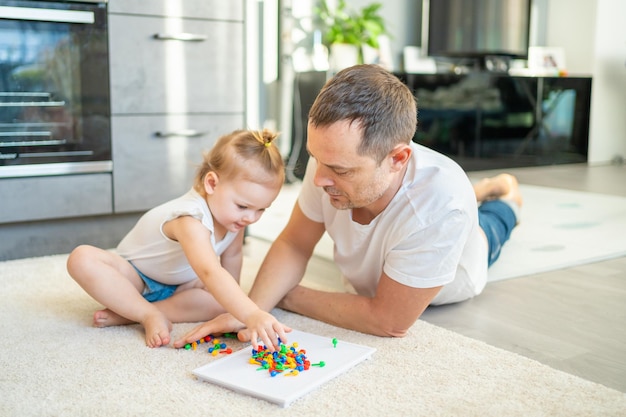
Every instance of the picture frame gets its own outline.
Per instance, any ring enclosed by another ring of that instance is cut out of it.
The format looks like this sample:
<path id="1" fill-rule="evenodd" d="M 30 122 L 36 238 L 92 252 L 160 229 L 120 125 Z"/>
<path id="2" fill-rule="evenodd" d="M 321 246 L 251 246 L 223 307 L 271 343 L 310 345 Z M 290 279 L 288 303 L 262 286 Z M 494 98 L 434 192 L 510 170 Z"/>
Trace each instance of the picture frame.
<path id="1" fill-rule="evenodd" d="M 528 67 L 531 71 L 544 74 L 559 74 L 566 71 L 565 53 L 563 48 L 559 47 L 529 47 L 528 56 Z"/>

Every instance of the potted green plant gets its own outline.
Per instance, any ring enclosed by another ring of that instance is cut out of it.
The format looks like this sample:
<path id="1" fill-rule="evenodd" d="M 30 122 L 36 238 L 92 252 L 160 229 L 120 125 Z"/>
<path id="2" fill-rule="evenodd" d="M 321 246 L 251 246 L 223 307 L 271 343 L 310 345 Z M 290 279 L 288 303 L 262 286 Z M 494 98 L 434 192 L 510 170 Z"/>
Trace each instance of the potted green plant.
<path id="1" fill-rule="evenodd" d="M 319 5 L 315 10 L 325 28 L 324 43 L 330 50 L 330 60 L 336 64 L 331 65 L 331 69 L 338 69 L 363 62 L 362 50 L 365 45 L 375 49 L 379 49 L 379 36 L 388 34 L 384 20 L 378 11 L 382 7 L 382 3 L 373 3 L 364 7 L 359 11 L 348 8 L 345 0 L 337 0 L 336 7 L 332 8 L 328 5 L 328 0 L 321 0 Z"/>

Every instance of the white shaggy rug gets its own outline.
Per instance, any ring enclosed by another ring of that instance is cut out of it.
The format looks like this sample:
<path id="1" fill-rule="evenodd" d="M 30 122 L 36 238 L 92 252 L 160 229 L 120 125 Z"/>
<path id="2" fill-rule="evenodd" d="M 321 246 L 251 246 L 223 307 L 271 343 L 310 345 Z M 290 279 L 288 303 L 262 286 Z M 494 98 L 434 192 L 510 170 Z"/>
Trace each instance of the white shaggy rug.
<path id="1" fill-rule="evenodd" d="M 414 325 L 407 337 L 399 339 L 379 338 L 337 328 L 280 310 L 273 311 L 281 320 L 300 330 L 377 348 L 372 358 L 325 384 L 283 409 L 273 404 L 197 380 L 190 371 L 211 361 L 218 360 L 204 350 L 188 351 L 166 347 L 151 349 L 145 347 L 141 328 L 135 325 L 102 329 L 90 327 L 93 311 L 100 307 L 78 287 L 66 272 L 64 255 L 1 262 L 0 323 L 0 416 L 151 416 L 256 416 L 261 415 L 334 416 L 371 416 L 392 415 L 431 416 L 622 416 L 626 414 L 626 394 L 550 368 L 537 362 L 420 321 Z M 174 339 L 189 330 L 194 324 L 179 324 L 174 327 Z M 233 350 L 243 346 L 229 340 Z"/>

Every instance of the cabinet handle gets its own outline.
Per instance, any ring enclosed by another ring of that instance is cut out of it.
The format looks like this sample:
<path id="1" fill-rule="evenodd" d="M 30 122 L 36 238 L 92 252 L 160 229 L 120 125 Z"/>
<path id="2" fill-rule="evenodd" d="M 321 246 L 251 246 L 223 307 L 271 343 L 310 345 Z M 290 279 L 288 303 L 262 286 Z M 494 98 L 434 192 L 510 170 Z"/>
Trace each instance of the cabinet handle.
<path id="1" fill-rule="evenodd" d="M 159 40 L 167 40 L 190 41 L 206 41 L 209 37 L 206 35 L 195 34 L 189 33 L 173 33 L 175 34 L 167 33 L 156 33 L 153 37 Z"/>
<path id="2" fill-rule="evenodd" d="M 195 130 L 187 129 L 183 129 L 183 130 L 163 132 L 159 131 L 155 132 L 156 137 L 164 138 L 176 136 L 185 137 L 198 137 L 202 136 L 206 134 L 206 132 L 202 132 Z"/>

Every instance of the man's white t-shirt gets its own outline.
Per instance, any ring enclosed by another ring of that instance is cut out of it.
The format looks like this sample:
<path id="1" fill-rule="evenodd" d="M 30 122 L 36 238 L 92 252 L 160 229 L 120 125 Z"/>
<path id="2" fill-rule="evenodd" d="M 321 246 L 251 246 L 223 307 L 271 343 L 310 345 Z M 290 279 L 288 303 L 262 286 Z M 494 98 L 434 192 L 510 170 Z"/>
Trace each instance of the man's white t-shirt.
<path id="1" fill-rule="evenodd" d="M 423 146 L 412 143 L 412 154 L 402 185 L 390 203 L 371 223 L 364 226 L 351 220 L 352 210 L 337 210 L 331 205 L 329 197 L 322 189 L 312 184 L 317 162 L 311 157 L 307 168 L 298 202 L 303 213 L 314 222 L 324 222 L 327 232 L 334 242 L 334 260 L 344 277 L 358 294 L 370 297 L 374 296 L 382 272 L 397 282 L 412 287 L 420 288 L 443 287 L 431 304 L 445 304 L 461 301 L 479 294 L 486 284 L 488 255 L 486 240 L 480 232 L 476 198 L 471 184 L 465 172 L 451 159 Z"/>
<path id="2" fill-rule="evenodd" d="M 135 267 L 148 277 L 163 284 L 178 285 L 197 279 L 197 275 L 190 265 L 179 243 L 168 238 L 163 231 L 163 226 L 166 222 L 182 216 L 192 216 L 201 222 L 211 233 L 211 242 L 216 254 L 220 256 L 236 237 L 237 233 L 229 232 L 217 243 L 214 236 L 214 222 L 206 200 L 193 188 L 184 195 L 154 208 L 145 213 L 131 230 L 117 246 L 117 251 L 120 256 L 132 262 Z"/>

